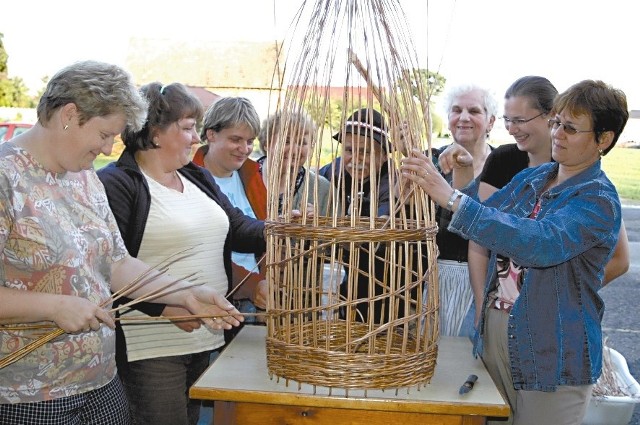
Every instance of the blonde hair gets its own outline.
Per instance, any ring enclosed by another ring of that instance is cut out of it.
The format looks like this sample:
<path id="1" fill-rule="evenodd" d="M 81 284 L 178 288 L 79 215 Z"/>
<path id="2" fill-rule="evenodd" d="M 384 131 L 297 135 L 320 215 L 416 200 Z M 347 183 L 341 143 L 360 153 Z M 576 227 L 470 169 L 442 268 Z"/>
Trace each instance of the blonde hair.
<path id="1" fill-rule="evenodd" d="M 264 120 L 258 137 L 260 149 L 265 155 L 268 147 L 267 143 L 275 138 L 275 137 L 283 128 L 290 129 L 296 129 L 296 136 L 301 135 L 306 131 L 314 135 L 318 127 L 310 115 L 305 112 L 301 111 L 292 112 L 278 111 Z"/>

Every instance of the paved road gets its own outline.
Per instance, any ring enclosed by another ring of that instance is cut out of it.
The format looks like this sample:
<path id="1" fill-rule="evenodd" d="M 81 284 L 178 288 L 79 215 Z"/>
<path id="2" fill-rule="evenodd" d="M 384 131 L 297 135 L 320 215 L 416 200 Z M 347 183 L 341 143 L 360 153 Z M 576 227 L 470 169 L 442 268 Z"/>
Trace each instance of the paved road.
<path id="1" fill-rule="evenodd" d="M 615 349 L 625 356 L 631 373 L 640 382 L 640 313 L 638 306 L 640 299 L 640 206 L 623 207 L 623 217 L 630 241 L 630 267 L 628 272 L 611 283 L 599 292 L 605 302 L 605 313 L 603 323 L 604 336 L 608 338 L 608 345 Z M 640 404 L 636 404 L 635 410 L 630 425 L 640 425 Z"/>

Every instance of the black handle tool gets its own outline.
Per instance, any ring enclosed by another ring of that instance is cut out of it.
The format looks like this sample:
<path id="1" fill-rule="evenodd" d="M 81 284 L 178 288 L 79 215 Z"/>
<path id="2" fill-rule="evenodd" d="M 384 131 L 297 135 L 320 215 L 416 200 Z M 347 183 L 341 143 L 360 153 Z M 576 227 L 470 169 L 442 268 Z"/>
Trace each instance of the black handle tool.
<path id="1" fill-rule="evenodd" d="M 469 375 L 469 376 L 462 386 L 461 386 L 459 390 L 459 394 L 465 394 L 472 390 L 474 386 L 474 385 L 478 378 L 476 375 L 472 374 L 473 375 Z"/>

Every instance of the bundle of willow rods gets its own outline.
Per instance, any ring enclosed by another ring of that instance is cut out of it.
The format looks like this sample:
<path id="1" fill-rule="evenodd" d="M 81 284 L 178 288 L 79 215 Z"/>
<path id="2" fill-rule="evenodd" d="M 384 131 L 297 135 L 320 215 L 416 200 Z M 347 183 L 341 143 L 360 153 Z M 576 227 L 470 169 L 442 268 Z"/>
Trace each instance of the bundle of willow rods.
<path id="1" fill-rule="evenodd" d="M 0 360 L 0 369 L 5 367 L 19 360 L 48 343 L 65 334 L 64 330 L 52 324 L 42 324 L 34 325 L 24 324 L 26 325 L 8 326 L 0 326 L 0 330 L 15 331 L 23 331 L 37 329 L 51 329 L 42 335 L 36 338 L 32 342 L 21 347 Z M 169 265 L 184 258 L 186 250 L 170 256 L 155 267 L 150 267 L 131 282 L 116 292 L 112 293 L 111 297 L 102 303 L 101 307 L 107 307 L 117 300 L 128 295 L 165 274 Z M 112 313 L 126 309 L 137 303 L 150 300 L 156 298 L 174 290 L 173 285 L 181 280 L 187 280 L 194 277 L 194 274 L 173 281 L 155 290 L 150 291 L 139 297 L 133 299 L 129 302 L 111 310 Z"/>
<path id="2" fill-rule="evenodd" d="M 621 387 L 618 377 L 616 376 L 616 372 L 612 362 L 610 352 L 606 344 L 606 339 L 603 344 L 603 358 L 602 373 L 593 388 L 592 395 L 594 397 L 617 396 L 629 396 L 631 395 L 626 389 Z"/>

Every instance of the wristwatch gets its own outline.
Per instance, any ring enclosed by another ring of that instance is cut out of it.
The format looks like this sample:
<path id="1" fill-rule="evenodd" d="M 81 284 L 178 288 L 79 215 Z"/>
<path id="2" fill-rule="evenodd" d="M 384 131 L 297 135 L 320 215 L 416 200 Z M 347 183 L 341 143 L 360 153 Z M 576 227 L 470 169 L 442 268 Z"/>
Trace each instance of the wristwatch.
<path id="1" fill-rule="evenodd" d="M 447 210 L 451 210 L 454 204 L 457 199 L 462 197 L 464 195 L 458 189 L 454 189 L 447 203 L 446 208 Z"/>

